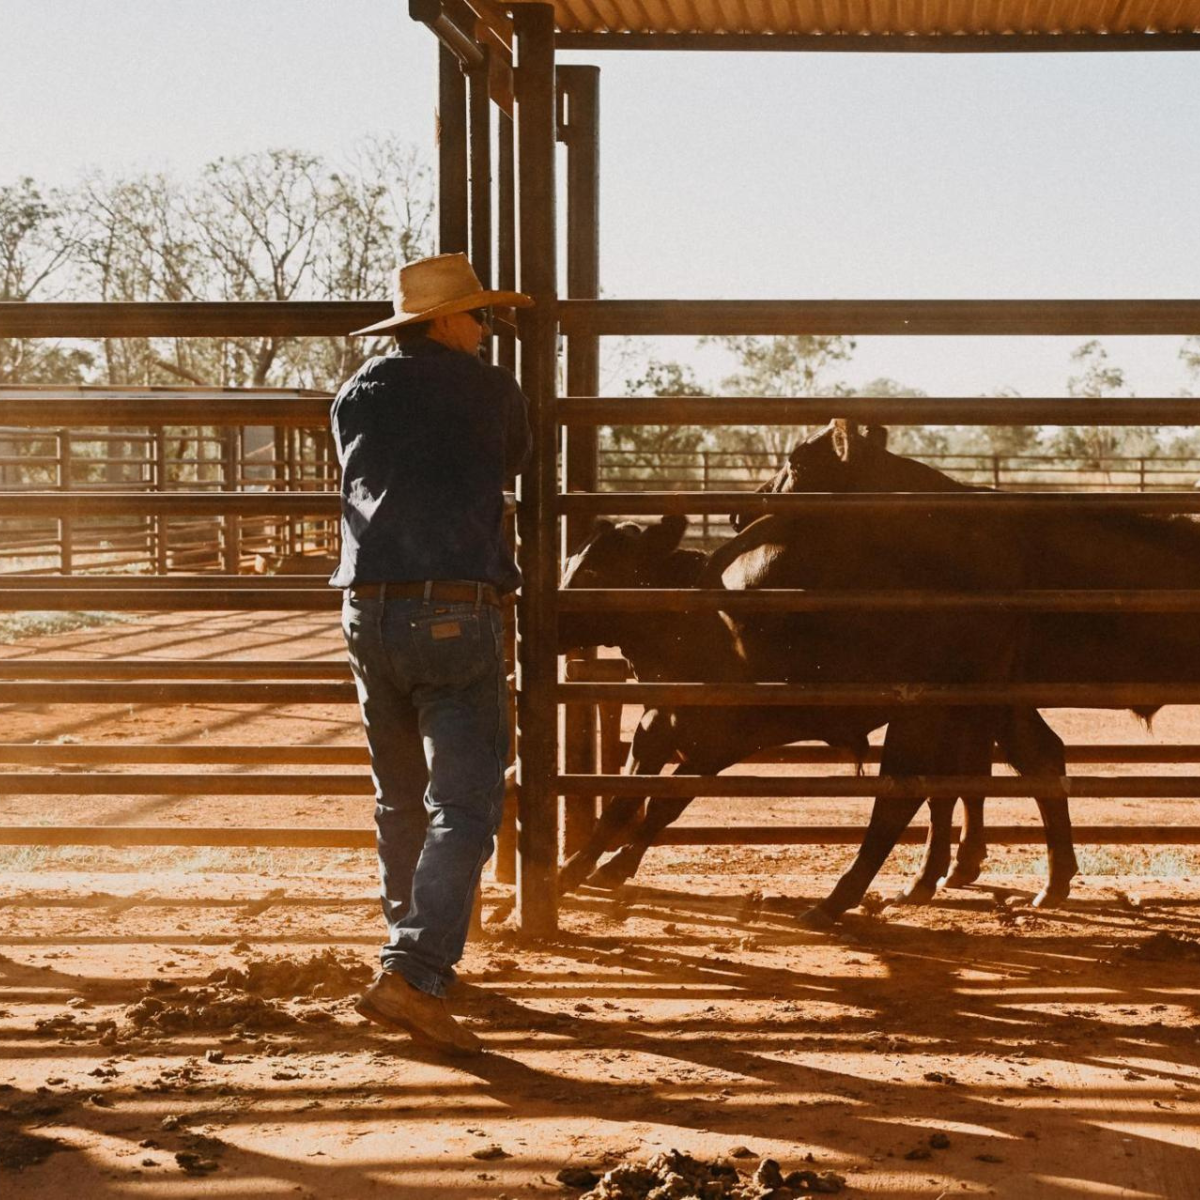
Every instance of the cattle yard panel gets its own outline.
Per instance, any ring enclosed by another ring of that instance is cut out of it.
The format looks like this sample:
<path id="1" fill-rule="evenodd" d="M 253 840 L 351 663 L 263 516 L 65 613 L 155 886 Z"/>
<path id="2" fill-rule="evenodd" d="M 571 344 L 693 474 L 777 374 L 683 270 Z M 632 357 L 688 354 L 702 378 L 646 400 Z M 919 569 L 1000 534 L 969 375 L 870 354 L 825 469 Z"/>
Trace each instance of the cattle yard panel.
<path id="1" fill-rule="evenodd" d="M 604 398 L 588 363 L 602 335 L 735 334 L 1190 334 L 1200 332 L 1198 301 L 599 301 L 596 218 L 598 190 L 595 68 L 555 68 L 555 46 L 912 51 L 1195 48 L 1200 41 L 1185 29 L 1162 34 L 1132 28 L 1117 38 L 1084 29 L 1053 37 L 1032 32 L 994 37 L 883 36 L 875 29 L 860 37 L 719 35 L 556 31 L 552 6 L 518 2 L 510 26 L 498 30 L 459 3 L 422 3 L 411 10 L 440 37 L 440 250 L 472 250 L 482 264 L 489 223 L 491 113 L 478 97 L 486 90 L 497 103 L 497 285 L 531 292 L 539 305 L 519 314 L 522 383 L 530 397 L 536 454 L 518 503 L 519 556 L 526 580 L 520 618 L 520 857 L 518 901 L 522 930 L 542 935 L 556 928 L 555 873 L 559 796 L 569 791 L 690 786 L 686 783 L 613 779 L 558 770 L 557 702 L 600 704 L 601 768 L 611 776 L 620 703 L 861 703 L 865 694 L 918 701 L 911 686 L 808 688 L 771 684 L 714 687 L 559 681 L 554 641 L 556 613 L 574 603 L 598 605 L 616 597 L 568 597 L 556 588 L 560 522 L 572 533 L 593 513 L 773 511 L 849 503 L 845 497 L 750 497 L 743 493 L 596 494 L 592 482 L 595 424 L 802 424 L 827 418 L 829 398 Z M 0 336 L 221 336 L 251 333 L 295 336 L 340 334 L 388 315 L 385 302 L 0 305 Z M 963 400 L 839 399 L 840 416 L 908 423 L 1046 424 L 1200 423 L 1194 401 Z M 8 836 L 38 843 L 370 846 L 374 836 L 366 830 L 36 828 L 11 830 Z M 224 491 L 206 496 L 95 496 L 86 511 L 118 516 L 143 503 L 152 515 L 329 517 L 331 498 L 279 493 L 262 498 Z M 343 689 L 340 681 L 169 680 L 129 678 L 75 681 L 76 689 L 192 689 L 193 694 L 235 689 Z M 728 830 L 668 830 L 661 841 L 741 842 L 857 839 L 857 831 L 843 827 L 776 831 L 745 827 Z M 555 136 L 568 146 L 567 295 L 557 297 Z M 1196 497 L 1178 491 L 1155 499 L 1121 496 L 1071 498 L 1095 511 L 1199 511 Z M 1196 842 L 1197 827 L 1076 829 L 1079 840 Z M 1031 703 L 1031 690 L 976 688 L 955 701 L 949 685 L 923 685 L 922 701 Z M 21 497 L 23 512 L 70 519 L 85 511 L 65 489 L 55 494 Z M 1052 511 L 1055 496 L 971 497 L 971 505 Z M 320 606 L 311 590 L 278 588 L 267 598 L 282 608 Z M 558 401 L 555 344 L 559 332 L 568 338 L 568 398 Z M 1125 685 L 1127 695 L 1200 699 L 1200 690 Z M 946 504 L 939 497 L 850 499 L 857 507 Z M 244 595 L 240 589 L 188 587 L 189 604 Z M 1147 594 L 1109 593 L 1103 604 L 1152 606 L 1159 601 Z M 559 496 L 557 435 L 562 427 L 569 496 Z M 501 335 L 494 350 L 500 363 L 515 364 L 517 342 Z M 39 589 L 5 588 L 0 597 L 35 606 Z M 637 606 L 671 608 L 680 598 L 643 595 Z M 827 761 L 796 747 L 772 761 Z M 166 607 L 172 593 L 146 590 L 139 603 Z M 998 830 L 1024 843 L 1040 839 L 1037 829 Z M 993 597 L 997 605 L 1037 604 L 1038 598 Z M 133 747 L 122 761 L 139 762 L 152 748 Z M 0 685 L 16 689 L 47 681 L 9 679 Z M 469 104 L 461 66 L 474 70 Z M 893 784 L 851 781 L 866 793 Z M 729 780 L 702 780 L 710 796 Z M 942 603 L 978 603 L 976 597 L 947 597 Z M 90 593 L 63 589 L 77 605 Z M 213 424 L 213 406 L 195 424 Z M 809 780 L 786 786 L 833 786 Z"/>

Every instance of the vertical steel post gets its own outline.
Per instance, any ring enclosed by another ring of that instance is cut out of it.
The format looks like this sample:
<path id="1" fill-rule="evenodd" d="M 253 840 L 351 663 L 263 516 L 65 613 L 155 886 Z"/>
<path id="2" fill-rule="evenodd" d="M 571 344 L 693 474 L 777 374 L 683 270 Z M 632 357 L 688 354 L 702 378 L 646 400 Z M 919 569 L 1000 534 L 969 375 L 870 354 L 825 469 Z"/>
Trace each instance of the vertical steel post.
<path id="1" fill-rule="evenodd" d="M 492 130 L 488 72 L 489 52 L 484 47 L 482 64 L 471 69 L 468 77 L 469 89 L 469 130 L 470 258 L 475 271 L 486 289 L 492 287 L 493 269 L 492 241 L 493 237 L 492 206 Z M 485 344 L 484 355 L 489 363 L 493 356 L 493 341 L 489 338 Z"/>
<path id="2" fill-rule="evenodd" d="M 72 479 L 71 430 L 65 428 L 57 430 L 56 445 L 58 463 L 58 486 L 60 491 L 69 491 L 72 487 Z M 61 517 L 58 523 L 60 558 L 60 574 L 71 575 L 73 571 L 73 523 L 70 517 Z"/>
<path id="3" fill-rule="evenodd" d="M 165 490 L 167 475 L 166 435 L 164 427 L 159 426 L 154 429 L 152 481 L 154 491 L 159 492 Z M 160 514 L 153 517 L 155 572 L 160 575 L 167 575 L 169 568 L 168 539 L 168 517 Z"/>
<path id="4" fill-rule="evenodd" d="M 439 253 L 468 252 L 468 193 L 466 84 L 457 57 L 439 42 L 438 178 Z"/>
<path id="5" fill-rule="evenodd" d="M 599 296 L 599 67 L 573 65 L 558 67 L 557 75 L 566 121 L 560 121 L 559 137 L 567 146 L 566 171 L 566 288 L 568 297 L 590 299 Z M 595 706 L 568 706 L 565 717 L 564 758 L 569 773 L 593 773 L 597 768 L 598 719 Z M 593 425 L 562 429 L 566 491 L 595 491 L 597 487 L 597 430 Z M 574 335 L 566 340 L 566 391 L 571 396 L 596 396 L 599 390 L 599 338 L 593 335 Z M 597 797 L 569 797 L 563 810 L 563 848 L 567 856 L 581 848 L 595 823 Z M 565 520 L 563 557 L 582 540 L 587 522 L 577 517 Z M 595 658 L 595 650 L 583 654 L 585 658 Z"/>
<path id="6" fill-rule="evenodd" d="M 518 776 L 519 780 L 517 905 L 520 930 L 528 937 L 550 937 L 557 930 L 557 797 L 550 782 L 557 770 L 557 658 L 555 603 L 558 575 L 556 396 L 557 289 L 555 208 L 556 111 L 553 7 L 546 4 L 519 4 L 513 13 L 518 53 L 517 91 L 520 258 L 520 289 L 535 298 L 535 308 L 520 310 L 521 380 L 530 402 L 533 456 L 521 479 L 517 516 L 520 562 L 524 578 L 519 618 Z"/>
<path id="7" fill-rule="evenodd" d="M 514 120 L 501 110 L 498 117 L 498 184 L 497 287 L 501 290 L 514 290 L 516 286 L 516 233 Z M 512 336 L 499 336 L 497 348 L 499 364 L 511 371 L 516 370 L 516 342 Z"/>
<path id="8" fill-rule="evenodd" d="M 238 574 L 240 566 L 240 532 L 238 515 L 226 513 L 221 520 L 222 534 L 223 570 L 228 574 Z M 222 488 L 226 491 L 240 490 L 238 482 L 237 440 L 235 428 L 228 428 L 223 431 L 221 468 Z"/>

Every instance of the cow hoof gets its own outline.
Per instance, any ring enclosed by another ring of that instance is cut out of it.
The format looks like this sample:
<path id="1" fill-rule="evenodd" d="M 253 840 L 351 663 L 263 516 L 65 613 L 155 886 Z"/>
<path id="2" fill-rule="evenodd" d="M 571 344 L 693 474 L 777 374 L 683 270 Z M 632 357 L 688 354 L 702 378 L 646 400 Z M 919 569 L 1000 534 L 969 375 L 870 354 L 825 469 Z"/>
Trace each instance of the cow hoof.
<path id="1" fill-rule="evenodd" d="M 969 886 L 977 881 L 982 873 L 982 866 L 978 863 L 970 864 L 956 863 L 945 877 L 939 881 L 939 886 L 955 888 L 960 888 Z"/>
<path id="2" fill-rule="evenodd" d="M 581 851 L 570 857 L 560 870 L 558 877 L 559 894 L 566 894 L 573 891 L 587 879 L 596 866 L 595 858 L 586 855 Z"/>
<path id="3" fill-rule="evenodd" d="M 834 928 L 836 924 L 836 917 L 825 909 L 818 905 L 804 913 L 798 919 L 798 924 L 803 928 L 816 931 L 827 931 Z"/>
<path id="4" fill-rule="evenodd" d="M 936 893 L 936 885 L 922 880 L 916 880 L 893 898 L 892 903 L 899 905 L 925 905 L 931 903 Z"/>
<path id="5" fill-rule="evenodd" d="M 1056 886 L 1049 884 L 1033 898 L 1032 907 L 1036 909 L 1049 909 L 1057 907 L 1064 903 L 1069 898 L 1070 892 L 1069 886 Z"/>
<path id="6" fill-rule="evenodd" d="M 587 877 L 586 883 L 589 887 L 606 891 L 615 891 L 627 881 L 628 874 L 611 863 L 607 863 Z"/>

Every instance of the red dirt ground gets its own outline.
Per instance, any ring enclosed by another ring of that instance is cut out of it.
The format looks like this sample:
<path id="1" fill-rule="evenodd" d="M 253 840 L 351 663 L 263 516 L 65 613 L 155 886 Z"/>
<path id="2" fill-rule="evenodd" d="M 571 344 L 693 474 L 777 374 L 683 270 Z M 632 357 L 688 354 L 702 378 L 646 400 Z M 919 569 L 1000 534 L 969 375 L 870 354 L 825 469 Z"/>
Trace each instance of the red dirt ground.
<path id="1" fill-rule="evenodd" d="M 554 1178 L 565 1167 L 607 1168 L 674 1148 L 753 1172 L 759 1158 L 845 1177 L 847 1196 L 1200 1197 L 1200 856 L 1181 849 L 1084 851 L 1084 877 L 1069 908 L 1046 915 L 1023 906 L 1038 884 L 1039 855 L 1023 848 L 994 851 L 981 884 L 925 908 L 854 914 L 831 936 L 797 930 L 793 917 L 824 892 L 852 855 L 851 848 L 661 848 L 652 851 L 634 886 L 568 900 L 556 942 L 530 947 L 494 925 L 469 947 L 454 1005 L 485 1040 L 489 1053 L 473 1063 L 449 1065 L 357 1019 L 348 1000 L 372 968 L 380 933 L 370 854 L 344 851 L 6 850 L 0 902 L 0 1193 L 7 1197 L 474 1197 L 579 1196 Z M 356 712 L 349 706 L 61 707 L 4 711 L 4 740 L 360 744 Z M 341 646 L 328 616 L 188 614 L 11 643 L 4 655 L 340 658 Z M 9 797 L 6 822 L 369 824 L 369 800 L 323 797 L 315 783 L 312 796 L 214 800 L 180 797 Z M 862 822 L 861 802 L 706 800 L 687 816 L 697 824 L 806 820 Z M 1148 740 L 1124 715 L 1052 714 L 1070 741 Z M 1098 801 L 1078 809 L 1089 820 L 1187 820 L 1187 803 Z M 1154 738 L 1200 741 L 1194 715 L 1171 709 L 1156 722 Z M 907 849 L 878 887 L 897 891 L 915 856 Z M 1032 819 L 1029 803 L 993 804 L 992 820 Z M 488 883 L 488 907 L 510 890 Z"/>

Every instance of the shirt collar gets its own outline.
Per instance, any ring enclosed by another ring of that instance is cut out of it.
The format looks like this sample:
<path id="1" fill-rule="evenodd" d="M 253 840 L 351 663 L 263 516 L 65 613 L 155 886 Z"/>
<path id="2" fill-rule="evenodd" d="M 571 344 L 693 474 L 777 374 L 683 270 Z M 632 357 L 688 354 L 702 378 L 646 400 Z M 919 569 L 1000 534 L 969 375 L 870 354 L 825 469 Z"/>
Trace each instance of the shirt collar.
<path id="1" fill-rule="evenodd" d="M 398 346 L 396 352 L 402 357 L 414 357 L 433 354 L 456 353 L 448 347 L 428 337 L 423 337 L 413 341 L 409 341 Z"/>

